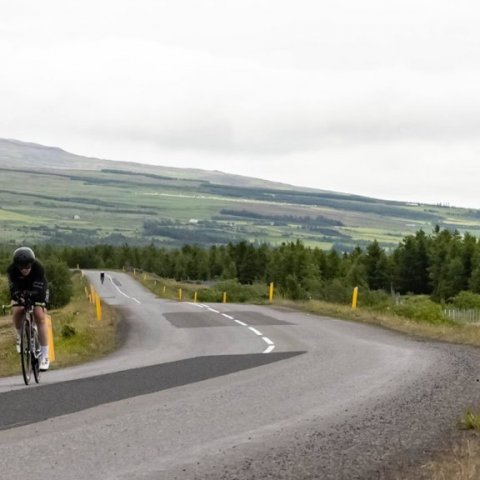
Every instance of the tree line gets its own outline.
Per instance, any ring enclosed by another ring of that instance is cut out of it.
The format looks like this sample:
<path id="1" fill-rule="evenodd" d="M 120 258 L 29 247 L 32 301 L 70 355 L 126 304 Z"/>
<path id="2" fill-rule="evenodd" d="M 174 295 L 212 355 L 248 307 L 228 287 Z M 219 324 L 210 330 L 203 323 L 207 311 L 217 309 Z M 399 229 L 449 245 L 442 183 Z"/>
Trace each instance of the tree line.
<path id="1" fill-rule="evenodd" d="M 50 245 L 42 245 L 35 247 L 39 260 L 50 262 L 61 262 L 71 268 L 100 269 L 137 268 L 179 281 L 210 281 L 235 279 L 242 284 L 265 283 L 274 282 L 277 290 L 286 297 L 294 299 L 316 298 L 331 301 L 348 302 L 351 297 L 351 287 L 358 286 L 367 291 L 381 291 L 405 294 L 428 295 L 435 301 L 447 301 L 463 291 L 480 293 L 480 241 L 473 235 L 450 231 L 437 226 L 429 235 L 422 230 L 405 237 L 396 248 L 386 250 L 375 240 L 363 248 L 358 247 L 350 252 L 340 252 L 334 249 L 328 251 L 306 246 L 300 241 L 284 243 L 277 246 L 251 243 L 247 241 L 207 247 L 187 245 L 174 249 L 153 246 L 105 245 L 78 247 L 62 247 Z M 4 272 L 9 261 L 13 247 L 4 245 L 0 247 L 0 265 Z"/>

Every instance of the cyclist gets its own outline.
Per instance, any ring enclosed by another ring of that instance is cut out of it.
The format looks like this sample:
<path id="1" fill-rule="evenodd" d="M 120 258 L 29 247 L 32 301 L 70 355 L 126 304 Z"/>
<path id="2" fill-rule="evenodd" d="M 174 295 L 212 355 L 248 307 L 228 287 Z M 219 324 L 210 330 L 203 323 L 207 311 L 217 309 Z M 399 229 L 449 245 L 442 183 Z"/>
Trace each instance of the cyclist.
<path id="1" fill-rule="evenodd" d="M 16 344 L 17 352 L 20 353 L 20 344 L 21 328 L 24 310 L 22 304 L 25 293 L 29 293 L 34 303 L 34 314 L 36 323 L 38 327 L 41 350 L 41 355 L 39 369 L 44 372 L 49 369 L 48 346 L 48 329 L 46 321 L 46 305 L 48 301 L 48 285 L 43 266 L 35 257 L 34 251 L 30 248 L 24 246 L 16 249 L 13 253 L 13 261 L 7 269 L 7 272 L 12 303 L 12 319 L 17 332 L 16 339 Z"/>

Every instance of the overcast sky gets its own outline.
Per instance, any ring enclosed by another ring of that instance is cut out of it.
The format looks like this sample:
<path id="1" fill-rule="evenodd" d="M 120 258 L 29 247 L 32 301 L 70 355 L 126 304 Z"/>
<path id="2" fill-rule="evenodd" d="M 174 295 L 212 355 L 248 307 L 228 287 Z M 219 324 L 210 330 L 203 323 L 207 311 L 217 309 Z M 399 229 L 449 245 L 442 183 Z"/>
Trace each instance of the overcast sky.
<path id="1" fill-rule="evenodd" d="M 78 154 L 118 160 L 222 171 L 322 189 L 394 199 L 480 208 L 480 6 L 475 0 L 189 0 L 0 0 L 0 137 L 57 146 Z"/>

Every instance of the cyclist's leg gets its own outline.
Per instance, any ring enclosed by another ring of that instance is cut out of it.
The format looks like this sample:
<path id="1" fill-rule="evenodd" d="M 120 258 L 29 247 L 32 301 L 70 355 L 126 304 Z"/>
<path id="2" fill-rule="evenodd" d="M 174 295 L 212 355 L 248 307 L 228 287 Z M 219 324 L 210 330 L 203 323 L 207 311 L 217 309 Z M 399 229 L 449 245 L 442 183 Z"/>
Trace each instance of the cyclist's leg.
<path id="1" fill-rule="evenodd" d="M 34 310 L 35 322 L 36 320 L 39 335 L 40 351 L 40 371 L 44 371 L 48 370 L 49 366 L 49 355 L 48 332 L 48 327 L 46 319 L 46 310 L 45 306 L 41 305 L 35 305 Z"/>
<path id="2" fill-rule="evenodd" d="M 16 306 L 12 306 L 12 319 L 14 326 L 18 332 L 21 328 L 23 318 L 24 308 L 23 306 L 14 305 Z"/>
<path id="3" fill-rule="evenodd" d="M 40 344 L 42 346 L 48 346 L 48 327 L 46 321 L 46 311 L 45 307 L 36 305 L 34 308 L 34 314 L 36 323 L 38 328 Z"/>
<path id="4" fill-rule="evenodd" d="M 24 306 L 13 305 L 12 308 L 12 319 L 14 327 L 16 331 L 16 349 L 19 354 L 20 352 L 20 348 L 21 328 L 24 315 Z"/>

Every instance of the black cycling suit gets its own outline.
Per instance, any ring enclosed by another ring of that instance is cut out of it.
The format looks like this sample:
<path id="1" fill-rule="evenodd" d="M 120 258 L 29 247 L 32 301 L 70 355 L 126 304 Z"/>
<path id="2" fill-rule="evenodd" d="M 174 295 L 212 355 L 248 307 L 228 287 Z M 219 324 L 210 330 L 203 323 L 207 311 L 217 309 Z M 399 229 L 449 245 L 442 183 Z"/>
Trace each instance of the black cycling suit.
<path id="1" fill-rule="evenodd" d="M 16 301 L 20 300 L 22 293 L 26 291 L 30 292 L 32 299 L 35 303 L 46 304 L 48 301 L 48 283 L 45 276 L 45 272 L 43 267 L 37 260 L 33 260 L 30 272 L 25 276 L 22 275 L 19 269 L 15 264 L 11 264 L 7 269 L 10 293 L 12 300 Z"/>

